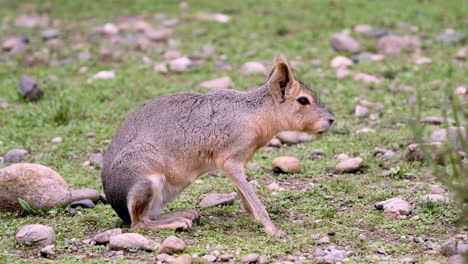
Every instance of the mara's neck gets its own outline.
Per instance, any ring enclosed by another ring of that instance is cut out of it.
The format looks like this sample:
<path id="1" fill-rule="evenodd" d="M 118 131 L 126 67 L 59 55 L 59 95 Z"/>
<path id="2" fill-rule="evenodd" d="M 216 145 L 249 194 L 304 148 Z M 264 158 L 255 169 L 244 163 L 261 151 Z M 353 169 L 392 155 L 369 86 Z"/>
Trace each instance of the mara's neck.
<path id="1" fill-rule="evenodd" d="M 252 122 L 253 127 L 255 128 L 259 143 L 260 147 L 264 145 L 272 138 L 278 133 L 285 130 L 285 124 L 287 120 L 282 120 L 281 116 L 283 116 L 279 112 L 278 102 L 275 102 L 274 99 L 269 92 L 268 88 L 266 85 L 247 93 L 247 101 L 255 104 L 255 110 L 251 112 L 251 116 L 249 118 Z"/>

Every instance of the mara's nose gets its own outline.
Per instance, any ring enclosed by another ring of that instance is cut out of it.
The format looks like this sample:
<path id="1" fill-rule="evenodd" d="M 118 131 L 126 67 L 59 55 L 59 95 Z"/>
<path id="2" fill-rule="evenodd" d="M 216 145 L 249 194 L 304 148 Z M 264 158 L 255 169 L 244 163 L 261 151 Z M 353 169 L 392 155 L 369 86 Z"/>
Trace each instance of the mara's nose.
<path id="1" fill-rule="evenodd" d="M 328 121 L 330 125 L 331 126 L 334 122 L 335 121 L 334 117 L 330 117 L 329 116 Z"/>

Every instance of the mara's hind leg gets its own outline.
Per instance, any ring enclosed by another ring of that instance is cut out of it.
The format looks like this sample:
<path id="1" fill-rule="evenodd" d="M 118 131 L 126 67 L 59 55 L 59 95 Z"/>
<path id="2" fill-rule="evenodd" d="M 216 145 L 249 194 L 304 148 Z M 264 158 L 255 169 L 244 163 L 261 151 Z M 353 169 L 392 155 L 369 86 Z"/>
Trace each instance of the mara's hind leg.
<path id="1" fill-rule="evenodd" d="M 164 208 L 164 199 L 163 195 L 164 191 L 164 176 L 150 176 L 145 180 L 140 182 L 133 186 L 128 195 L 128 207 L 132 222 L 131 228 L 142 229 L 146 229 L 159 230 L 163 229 L 182 230 L 188 230 L 192 228 L 193 222 L 199 217 L 198 214 L 190 213 L 188 209 L 165 215 L 160 215 L 160 214 Z"/>

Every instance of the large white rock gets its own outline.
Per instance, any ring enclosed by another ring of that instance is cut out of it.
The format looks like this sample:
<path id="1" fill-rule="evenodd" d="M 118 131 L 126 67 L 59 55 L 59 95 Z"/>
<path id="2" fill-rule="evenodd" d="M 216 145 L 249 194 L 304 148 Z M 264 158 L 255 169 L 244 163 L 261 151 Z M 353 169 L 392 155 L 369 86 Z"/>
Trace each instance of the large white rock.
<path id="1" fill-rule="evenodd" d="M 71 193 L 67 184 L 63 178 L 55 171 L 45 166 L 37 164 L 19 163 L 0 169 L 0 211 L 21 211 L 22 209 L 17 198 L 20 198 L 28 203 L 32 207 L 36 209 L 50 209 L 60 205 L 68 204 L 71 197 Z"/>

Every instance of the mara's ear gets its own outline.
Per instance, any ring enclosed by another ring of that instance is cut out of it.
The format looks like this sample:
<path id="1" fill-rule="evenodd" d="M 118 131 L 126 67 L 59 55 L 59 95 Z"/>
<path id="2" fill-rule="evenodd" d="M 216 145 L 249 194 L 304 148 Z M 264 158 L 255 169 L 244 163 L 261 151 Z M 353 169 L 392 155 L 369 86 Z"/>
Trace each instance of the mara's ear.
<path id="1" fill-rule="evenodd" d="M 271 94 L 279 103 L 283 103 L 285 100 L 285 96 L 288 91 L 288 89 L 291 85 L 294 80 L 294 76 L 292 70 L 287 61 L 286 57 L 282 53 L 275 56 L 274 62 L 274 66 L 269 75 L 267 81 L 267 85 Z"/>

